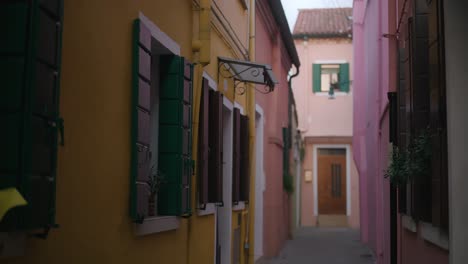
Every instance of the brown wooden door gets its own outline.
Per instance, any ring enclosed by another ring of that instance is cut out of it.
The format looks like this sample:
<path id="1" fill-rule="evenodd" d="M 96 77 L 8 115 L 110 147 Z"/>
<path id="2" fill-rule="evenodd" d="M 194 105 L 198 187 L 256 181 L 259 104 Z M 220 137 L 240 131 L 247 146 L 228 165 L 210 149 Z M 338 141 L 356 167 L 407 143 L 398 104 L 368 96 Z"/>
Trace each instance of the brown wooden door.
<path id="1" fill-rule="evenodd" d="M 346 149 L 319 149 L 318 154 L 318 210 L 319 214 L 346 214 Z"/>

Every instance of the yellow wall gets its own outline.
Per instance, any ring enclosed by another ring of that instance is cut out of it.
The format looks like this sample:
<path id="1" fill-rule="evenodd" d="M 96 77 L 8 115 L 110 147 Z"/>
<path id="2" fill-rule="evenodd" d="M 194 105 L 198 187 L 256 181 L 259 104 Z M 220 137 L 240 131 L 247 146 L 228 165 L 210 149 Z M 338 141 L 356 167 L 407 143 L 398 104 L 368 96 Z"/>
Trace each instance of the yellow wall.
<path id="1" fill-rule="evenodd" d="M 139 237 L 134 235 L 132 222 L 129 216 L 130 150 L 131 107 L 132 23 L 138 16 L 140 11 L 181 46 L 181 56 L 192 59 L 192 42 L 193 12 L 192 1 L 182 0 L 161 1 L 147 0 L 93 1 L 65 0 L 60 107 L 65 123 L 65 146 L 59 149 L 57 188 L 57 218 L 60 228 L 51 230 L 48 240 L 28 239 L 25 256 L 1 261 L 4 263 L 45 263 L 49 264 L 98 263 L 190 263 L 212 263 L 214 258 L 214 215 L 198 217 L 195 209 L 192 218 L 180 220 L 180 227 L 176 230 Z M 216 81 L 217 77 L 217 56 L 234 57 L 236 53 L 224 38 L 223 33 L 212 30 L 212 63 L 204 68 Z M 237 1 L 233 1 L 237 6 L 222 6 L 247 48 L 247 14 Z M 231 101 L 236 100 L 245 106 L 245 96 L 234 96 L 233 85 L 231 81 L 226 95 Z M 193 199 L 196 192 L 196 177 L 193 181 Z M 195 72 L 200 73 L 200 65 Z M 202 78 L 196 77 L 198 84 Z"/>

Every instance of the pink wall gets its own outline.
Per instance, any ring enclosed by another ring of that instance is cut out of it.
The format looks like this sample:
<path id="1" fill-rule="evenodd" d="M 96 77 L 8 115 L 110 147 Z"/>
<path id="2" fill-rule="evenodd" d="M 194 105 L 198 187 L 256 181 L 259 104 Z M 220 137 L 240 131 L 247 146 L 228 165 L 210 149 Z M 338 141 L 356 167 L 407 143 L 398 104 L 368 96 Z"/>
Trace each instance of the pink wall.
<path id="1" fill-rule="evenodd" d="M 329 100 L 327 92 L 314 94 L 312 88 L 312 64 L 322 61 L 341 61 L 350 63 L 350 76 L 352 76 L 353 68 L 353 47 L 351 39 L 310 39 L 306 42 L 302 40 L 295 39 L 295 45 L 302 63 L 300 75 L 293 80 L 293 89 L 298 111 L 299 123 L 299 127 L 305 137 L 310 136 L 352 136 L 353 118 L 352 112 L 353 106 L 353 89 L 354 85 L 350 85 L 350 94 L 337 93 L 335 100 Z"/>
<path id="2" fill-rule="evenodd" d="M 275 92 L 268 94 L 256 93 L 256 103 L 261 106 L 264 112 L 265 125 L 264 134 L 264 164 L 268 164 L 265 168 L 265 181 L 263 221 L 263 234 L 264 238 L 263 243 L 263 250 L 264 256 L 269 257 L 278 255 L 288 237 L 290 216 L 290 201 L 283 189 L 283 160 L 282 127 L 288 127 L 288 101 L 289 95 L 288 90 L 287 75 L 291 66 L 291 62 L 285 51 L 284 45 L 277 28 L 273 26 L 274 20 L 268 7 L 265 0 L 263 3 L 257 4 L 256 17 L 256 56 L 255 60 L 260 63 L 270 64 L 279 82 L 275 87 Z M 258 89 L 264 88 L 259 85 Z"/>
<path id="3" fill-rule="evenodd" d="M 388 165 L 389 118 L 387 92 L 396 90 L 397 80 L 397 43 L 394 39 L 382 38 L 383 34 L 396 32 L 397 16 L 401 11 L 396 8 L 396 1 L 389 0 L 375 1 L 361 1 L 355 0 L 353 14 L 354 21 L 353 30 L 355 59 L 354 84 L 354 124 L 353 133 L 354 157 L 360 176 L 360 182 L 361 194 L 360 198 L 361 216 L 361 239 L 375 252 L 377 263 L 390 263 L 390 188 L 389 183 L 384 177 L 384 171 Z M 401 224 L 399 218 L 398 231 L 398 262 L 403 264 L 410 263 L 448 263 L 447 252 L 440 249 L 424 241 L 419 234 L 409 233 Z"/>

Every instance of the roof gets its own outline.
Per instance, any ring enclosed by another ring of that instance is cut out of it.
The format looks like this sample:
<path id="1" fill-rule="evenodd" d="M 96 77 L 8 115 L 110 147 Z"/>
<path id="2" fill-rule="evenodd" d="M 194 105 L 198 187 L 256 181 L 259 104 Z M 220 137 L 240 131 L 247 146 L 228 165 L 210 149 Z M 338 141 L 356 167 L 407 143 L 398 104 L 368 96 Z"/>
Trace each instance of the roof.
<path id="1" fill-rule="evenodd" d="M 351 37 L 352 33 L 352 8 L 321 8 L 319 9 L 299 9 L 299 13 L 295 25 L 293 32 L 293 38 L 312 37 L 324 38 L 329 37 Z"/>
<path id="2" fill-rule="evenodd" d="M 271 0 L 267 2 L 270 3 L 269 4 L 275 19 L 280 29 L 282 39 L 286 47 L 286 49 L 293 63 L 296 67 L 300 67 L 300 62 L 296 48 L 293 39 L 287 20 L 283 7 L 280 0 Z"/>

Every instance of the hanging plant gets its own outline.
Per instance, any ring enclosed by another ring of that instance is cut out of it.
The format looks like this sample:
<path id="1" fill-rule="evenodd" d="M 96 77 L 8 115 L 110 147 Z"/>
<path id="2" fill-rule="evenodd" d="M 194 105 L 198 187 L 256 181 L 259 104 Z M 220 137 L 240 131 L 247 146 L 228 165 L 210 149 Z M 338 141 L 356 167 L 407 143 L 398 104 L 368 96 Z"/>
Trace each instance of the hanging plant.
<path id="1" fill-rule="evenodd" d="M 414 177 L 429 177 L 431 172 L 431 161 L 432 157 L 431 150 L 431 138 L 429 129 L 426 129 L 408 145 L 406 151 L 401 151 L 398 147 L 393 146 L 390 163 L 384 174 L 384 177 L 389 179 L 390 183 L 396 186 L 404 186 Z"/>
<path id="2" fill-rule="evenodd" d="M 289 195 L 293 193 L 294 191 L 293 178 L 294 177 L 287 173 L 284 173 L 283 178 L 283 188 L 286 192 Z"/>

